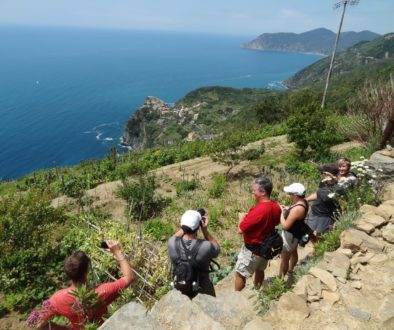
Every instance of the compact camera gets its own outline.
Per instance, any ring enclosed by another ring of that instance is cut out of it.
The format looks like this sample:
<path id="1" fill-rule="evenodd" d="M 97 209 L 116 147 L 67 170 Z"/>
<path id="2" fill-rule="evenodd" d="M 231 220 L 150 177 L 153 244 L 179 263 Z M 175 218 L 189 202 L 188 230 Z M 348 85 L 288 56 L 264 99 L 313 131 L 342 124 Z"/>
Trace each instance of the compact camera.
<path id="1" fill-rule="evenodd" d="M 203 225 L 203 223 L 205 220 L 205 216 L 206 212 L 204 208 L 200 208 L 197 210 L 198 214 L 199 212 L 202 218 L 200 225 Z"/>
<path id="2" fill-rule="evenodd" d="M 105 243 L 107 242 L 103 240 L 104 241 L 101 241 L 99 246 L 101 247 L 99 248 L 108 249 L 109 248 L 107 243 Z"/>

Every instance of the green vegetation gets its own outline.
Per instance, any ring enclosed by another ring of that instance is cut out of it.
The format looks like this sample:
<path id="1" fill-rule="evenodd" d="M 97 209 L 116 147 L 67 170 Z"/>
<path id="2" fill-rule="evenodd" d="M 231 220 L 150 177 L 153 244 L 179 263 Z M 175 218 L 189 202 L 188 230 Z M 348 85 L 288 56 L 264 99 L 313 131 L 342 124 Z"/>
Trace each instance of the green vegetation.
<path id="1" fill-rule="evenodd" d="M 290 142 L 295 142 L 296 146 L 299 150 L 302 158 L 309 147 L 311 152 L 316 153 L 319 155 L 326 153 L 329 147 L 342 141 L 342 137 L 337 132 L 334 118 L 330 112 L 325 109 L 321 109 L 317 103 L 308 103 L 301 107 L 295 107 L 292 111 L 287 122 L 288 128 L 288 138 Z"/>
<path id="2" fill-rule="evenodd" d="M 61 237 L 60 229 L 66 219 L 61 209 L 54 209 L 49 206 L 49 201 L 45 194 L 32 190 L 25 194 L 9 195 L 0 199 L 0 247 L 1 251 L 0 266 L 0 285 L 2 293 L 12 294 L 6 298 L 6 305 L 11 309 L 23 310 L 32 306 L 33 303 L 41 300 L 54 290 L 59 279 L 59 271 L 58 262 L 64 258 L 64 254 L 60 251 L 58 242 Z"/>
<path id="3" fill-rule="evenodd" d="M 155 188 L 157 187 L 155 177 L 151 176 L 146 177 L 140 176 L 137 182 L 129 180 L 123 180 L 122 185 L 118 191 L 118 197 L 122 198 L 127 202 L 129 214 L 134 220 L 145 220 L 153 217 L 153 216 L 158 214 L 165 204 L 166 202 L 163 198 L 155 196 Z"/>
<path id="4" fill-rule="evenodd" d="M 114 147 L 103 160 L 87 160 L 73 167 L 42 170 L 14 181 L 0 183 L 0 293 L 3 299 L 0 305 L 0 316 L 12 310 L 23 312 L 31 309 L 40 301 L 50 296 L 58 287 L 66 284 L 62 274 L 63 259 L 74 250 L 83 249 L 92 259 L 92 267 L 100 282 L 118 276 L 118 268 L 112 257 L 98 246 L 102 239 L 117 239 L 132 262 L 133 268 L 147 280 L 140 279 L 136 286 L 123 292 L 121 298 L 109 309 L 112 313 L 123 304 L 137 297 L 149 306 L 168 291 L 168 261 L 165 242 L 178 227 L 181 214 L 187 209 L 203 207 L 207 210 L 213 235 L 220 238 L 223 254 L 219 257 L 223 268 L 212 276 L 216 282 L 225 276 L 232 269 L 234 253 L 240 248 L 240 239 L 234 234 L 238 221 L 236 213 L 247 210 L 254 204 L 250 194 L 250 183 L 257 173 L 271 177 L 275 187 L 272 196 L 283 204 L 289 203 L 282 187 L 292 182 L 303 182 L 310 192 L 315 190 L 320 179 L 316 166 L 320 163 L 334 161 L 341 155 L 329 152 L 329 147 L 338 142 L 356 138 L 368 142 L 368 148 L 360 147 L 345 151 L 341 154 L 355 160 L 361 157 L 369 157 L 382 129 L 382 124 L 392 106 L 392 90 L 386 78 L 394 68 L 390 61 L 380 60 L 374 64 L 359 66 L 353 71 L 333 78 L 330 94 L 337 99 L 330 110 L 321 111 L 318 105 L 321 98 L 321 92 L 313 89 L 294 91 L 278 91 L 208 87 L 192 91 L 176 104 L 179 108 L 199 105 L 193 116 L 185 115 L 184 123 L 177 122 L 169 115 L 163 119 L 163 127 L 149 124 L 145 127 L 154 140 L 149 142 L 150 149 L 118 155 Z M 326 251 L 337 248 L 341 231 L 353 225 L 360 204 L 376 202 L 376 192 L 380 187 L 370 180 L 375 174 L 367 173 L 363 178 L 360 174 L 360 186 L 340 200 L 343 210 L 336 229 L 323 237 L 317 246 L 315 256 L 309 264 L 298 268 L 297 273 L 301 274 Z M 227 167 L 227 174 L 243 160 L 249 165 L 232 177 L 220 173 L 208 178 L 193 176 L 189 178 L 180 170 L 177 179 L 152 174 L 159 167 L 207 155 Z M 102 183 L 121 179 L 122 184 L 116 195 L 127 202 L 126 221 L 113 219 L 105 205 L 97 205 L 94 195 L 85 192 Z M 276 279 L 259 293 L 263 310 L 288 289 L 281 280 Z M 281 137 L 253 148 L 246 147 L 247 143 L 285 134 L 295 143 L 297 150 L 285 143 Z M 375 68 L 374 74 L 384 82 L 369 84 L 364 91 L 358 87 L 365 83 L 364 74 Z M 65 195 L 71 197 L 72 203 L 64 207 L 56 208 L 49 205 L 54 198 Z M 189 132 L 198 132 L 195 141 L 184 141 Z M 145 119 L 158 120 L 157 116 L 144 109 Z M 171 197 L 159 195 L 164 189 Z M 383 45 L 377 56 L 385 49 Z"/>
<path id="5" fill-rule="evenodd" d="M 224 194 L 226 187 L 226 181 L 225 176 L 220 174 L 217 174 L 212 177 L 212 183 L 210 187 L 208 189 L 208 195 L 213 198 L 220 198 Z"/>

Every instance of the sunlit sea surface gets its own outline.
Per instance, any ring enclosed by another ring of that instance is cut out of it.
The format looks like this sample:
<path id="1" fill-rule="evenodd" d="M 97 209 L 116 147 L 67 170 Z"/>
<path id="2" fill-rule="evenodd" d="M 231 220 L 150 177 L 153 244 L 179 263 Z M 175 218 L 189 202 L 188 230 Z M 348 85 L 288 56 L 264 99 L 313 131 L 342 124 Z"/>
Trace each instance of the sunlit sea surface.
<path id="1" fill-rule="evenodd" d="M 240 44 L 253 38 L 180 33 L 47 28 L 13 27 L 0 26 L 0 178 L 15 178 L 44 167 L 72 165 L 84 159 L 96 159 L 104 156 L 112 146 L 118 146 L 126 120 L 143 103 L 146 96 L 151 95 L 156 96 L 171 104 L 195 88 L 215 85 L 235 87 L 255 87 L 280 88 L 280 82 L 295 72 L 321 58 L 316 55 L 280 52 L 266 52 L 241 49 Z"/>

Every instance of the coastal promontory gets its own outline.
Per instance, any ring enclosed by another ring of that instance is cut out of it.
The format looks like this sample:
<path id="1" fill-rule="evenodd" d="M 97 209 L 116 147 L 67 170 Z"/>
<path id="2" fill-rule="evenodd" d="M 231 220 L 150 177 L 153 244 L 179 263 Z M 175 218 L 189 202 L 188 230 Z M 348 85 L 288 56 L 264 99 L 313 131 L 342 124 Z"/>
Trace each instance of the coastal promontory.
<path id="1" fill-rule="evenodd" d="M 335 33 L 325 28 L 320 28 L 298 34 L 294 33 L 266 33 L 262 34 L 252 41 L 242 44 L 241 47 L 251 49 L 273 51 L 301 52 L 328 55 L 332 50 L 336 35 Z M 378 37 L 380 35 L 370 31 L 352 32 L 342 32 L 338 47 L 338 50 L 344 50 L 362 41 L 370 41 Z"/>

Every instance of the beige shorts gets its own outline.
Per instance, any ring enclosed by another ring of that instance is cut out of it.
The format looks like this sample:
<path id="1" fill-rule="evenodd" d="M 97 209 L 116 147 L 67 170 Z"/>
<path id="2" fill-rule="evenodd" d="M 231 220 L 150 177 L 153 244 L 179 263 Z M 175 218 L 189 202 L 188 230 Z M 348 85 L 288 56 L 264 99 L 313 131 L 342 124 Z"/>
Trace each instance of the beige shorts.
<path id="1" fill-rule="evenodd" d="M 237 273 L 246 278 L 251 277 L 256 270 L 264 271 L 268 264 L 268 260 L 262 257 L 258 256 L 254 254 L 243 245 L 239 254 L 235 269 Z"/>
<path id="2" fill-rule="evenodd" d="M 283 245 L 283 249 L 284 251 L 289 253 L 297 249 L 298 244 L 299 240 L 293 236 L 293 234 L 287 231 L 283 230 L 282 231 Z"/>

